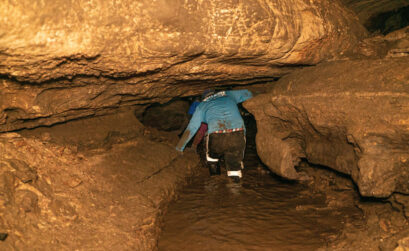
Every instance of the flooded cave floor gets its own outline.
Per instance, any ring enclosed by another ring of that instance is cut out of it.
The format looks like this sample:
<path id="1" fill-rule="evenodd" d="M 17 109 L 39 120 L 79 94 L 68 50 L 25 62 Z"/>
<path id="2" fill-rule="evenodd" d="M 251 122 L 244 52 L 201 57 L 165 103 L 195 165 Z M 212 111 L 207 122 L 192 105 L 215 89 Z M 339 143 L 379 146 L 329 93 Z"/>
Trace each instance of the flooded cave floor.
<path id="1" fill-rule="evenodd" d="M 144 127 L 132 119 L 124 119 L 118 113 L 112 118 L 94 118 L 88 122 L 79 121 L 29 132 L 0 134 L 0 188 L 0 232 L 9 234 L 7 238 L 0 242 L 0 250 L 156 250 L 233 250 L 378 250 L 384 239 L 384 250 L 396 246 L 396 240 L 403 237 L 408 226 L 399 210 L 394 210 L 390 204 L 373 201 L 361 201 L 351 181 L 330 171 L 306 166 L 300 168 L 311 176 L 312 180 L 302 183 L 284 181 L 269 174 L 259 161 L 255 153 L 255 144 L 250 139 L 245 161 L 246 168 L 241 186 L 232 185 L 224 174 L 218 177 L 209 177 L 207 169 L 200 167 L 197 154 L 187 152 L 182 155 L 173 149 L 177 141 L 177 134 L 160 132 Z M 129 125 L 111 132 L 112 122 L 117 120 L 128 121 Z M 106 121 L 110 121 L 104 130 L 94 130 L 92 123 L 101 127 Z M 71 132 L 83 133 L 76 142 Z M 180 192 L 179 188 L 189 179 L 189 184 Z M 84 143 L 93 147 L 77 147 Z M 169 204 L 177 195 L 179 199 Z M 133 113 L 124 116 L 133 118 Z"/>
<path id="2" fill-rule="evenodd" d="M 402 213 L 393 209 L 390 204 L 379 201 L 360 198 L 355 186 L 349 178 L 320 167 L 313 167 L 304 161 L 298 169 L 309 174 L 311 179 L 304 182 L 291 182 L 271 174 L 260 162 L 255 153 L 254 145 L 249 144 L 245 159 L 246 168 L 241 184 L 234 184 L 224 175 L 210 177 L 206 168 L 202 169 L 183 190 L 176 201 L 171 203 L 165 216 L 158 247 L 160 251 L 185 250 L 393 250 L 398 240 L 407 234 L 408 224 Z"/>

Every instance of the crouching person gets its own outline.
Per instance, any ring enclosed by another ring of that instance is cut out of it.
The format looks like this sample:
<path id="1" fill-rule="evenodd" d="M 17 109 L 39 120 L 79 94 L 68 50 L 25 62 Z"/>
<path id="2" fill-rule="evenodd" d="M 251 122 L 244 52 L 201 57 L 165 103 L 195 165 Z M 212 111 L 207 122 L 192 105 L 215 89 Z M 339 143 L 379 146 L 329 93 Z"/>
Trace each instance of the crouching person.
<path id="1" fill-rule="evenodd" d="M 230 91 L 220 91 L 222 92 L 207 91 L 204 93 L 202 101 L 197 107 L 188 125 L 176 147 L 177 151 L 183 151 L 186 145 L 196 133 L 202 122 L 208 124 L 208 132 L 206 146 L 206 157 L 209 170 L 211 175 L 220 174 L 220 169 L 219 160 L 223 157 L 227 170 L 227 174 L 235 182 L 239 182 L 242 175 L 243 161 L 246 143 L 245 138 L 245 127 L 244 122 L 240 114 L 237 104 L 242 102 L 252 97 L 252 93 L 247 90 L 234 90 Z"/>

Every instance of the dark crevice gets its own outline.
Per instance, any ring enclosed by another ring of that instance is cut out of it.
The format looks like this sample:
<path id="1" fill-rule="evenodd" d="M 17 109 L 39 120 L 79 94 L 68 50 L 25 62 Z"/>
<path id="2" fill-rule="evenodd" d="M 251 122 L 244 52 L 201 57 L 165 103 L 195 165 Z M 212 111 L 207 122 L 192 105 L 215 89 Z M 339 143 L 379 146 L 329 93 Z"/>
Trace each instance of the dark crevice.
<path id="1" fill-rule="evenodd" d="M 398 30 L 405 27 L 409 25 L 409 5 L 404 7 L 400 8 L 390 11 L 381 13 L 369 19 L 365 25 L 367 29 L 371 32 L 377 32 L 381 33 L 385 35 L 393 31 Z"/>

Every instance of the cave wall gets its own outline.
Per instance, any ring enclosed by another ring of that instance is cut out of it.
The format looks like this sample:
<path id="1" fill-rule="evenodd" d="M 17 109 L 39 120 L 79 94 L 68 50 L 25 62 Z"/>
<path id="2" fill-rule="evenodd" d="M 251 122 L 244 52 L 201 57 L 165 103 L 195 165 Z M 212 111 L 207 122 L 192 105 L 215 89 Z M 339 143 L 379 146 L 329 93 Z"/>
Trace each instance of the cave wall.
<path id="1" fill-rule="evenodd" d="M 361 195 L 365 196 L 386 198 L 395 192 L 408 194 L 409 164 L 409 70 L 408 56 L 377 60 L 355 60 L 326 63 L 297 71 L 280 79 L 268 94 L 257 96 L 244 104 L 256 117 L 258 130 L 256 141 L 258 154 L 262 160 L 274 173 L 289 179 L 298 179 L 302 178 L 295 168 L 301 159 L 305 158 L 311 163 L 326 166 L 350 176 L 358 186 Z"/>
<path id="2" fill-rule="evenodd" d="M 344 5 L 356 13 L 360 21 L 365 27 L 371 31 L 386 32 L 403 28 L 398 26 L 399 20 L 394 20 L 393 16 L 400 18 L 404 18 L 405 13 L 408 13 L 404 10 L 409 6 L 409 1 L 407 0 L 392 1 L 388 0 L 340 0 Z M 384 22 L 382 24 L 378 22 Z M 388 25 L 387 22 L 391 22 Z"/>
<path id="3" fill-rule="evenodd" d="M 160 222 L 168 204 L 174 198 L 177 191 L 196 170 L 198 160 L 194 153 L 180 154 L 173 149 L 178 139 L 177 135 L 170 136 L 145 127 L 135 118 L 133 109 L 120 109 L 114 114 L 91 117 L 47 127 L 43 127 L 24 131 L 0 134 L 0 233 L 7 234 L 6 240 L 0 240 L 0 250 L 155 250 L 160 230 Z"/>
<path id="4" fill-rule="evenodd" d="M 225 84 L 245 84 L 270 80 L 288 73 L 298 65 L 313 65 L 326 60 L 344 58 L 367 32 L 358 22 L 356 17 L 337 2 L 325 0 L 315 1 L 298 0 L 228 1 L 184 1 L 180 0 L 164 1 L 139 1 L 123 0 L 114 2 L 77 0 L 63 1 L 3 1 L 0 11 L 0 132 L 53 124 L 76 118 L 103 114 L 121 106 L 168 101 L 173 97 L 195 95 L 210 86 Z"/>

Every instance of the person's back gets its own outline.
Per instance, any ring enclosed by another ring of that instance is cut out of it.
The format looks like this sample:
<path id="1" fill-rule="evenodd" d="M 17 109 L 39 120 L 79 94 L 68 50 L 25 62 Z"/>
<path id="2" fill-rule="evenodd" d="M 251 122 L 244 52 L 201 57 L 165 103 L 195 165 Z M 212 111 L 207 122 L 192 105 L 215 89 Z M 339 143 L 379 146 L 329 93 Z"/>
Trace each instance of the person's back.
<path id="1" fill-rule="evenodd" d="M 231 129 L 244 128 L 244 123 L 239 111 L 236 103 L 234 99 L 226 95 L 206 102 L 202 102 L 202 108 L 205 112 L 204 117 L 204 122 L 208 124 L 208 132 L 211 133 L 218 131 Z"/>
<path id="2" fill-rule="evenodd" d="M 209 169 L 211 174 L 220 174 L 220 169 L 218 162 L 219 158 L 223 157 L 225 159 L 228 175 L 238 181 L 241 176 L 242 160 L 244 155 L 245 145 L 245 129 L 244 122 L 240 114 L 237 104 L 242 102 L 252 97 L 252 93 L 247 90 L 239 90 L 235 91 L 225 91 L 211 94 L 203 99 L 196 109 L 190 122 L 176 148 L 177 150 L 182 151 L 186 145 L 196 132 L 202 122 L 208 123 L 207 160 L 209 164 Z"/>

